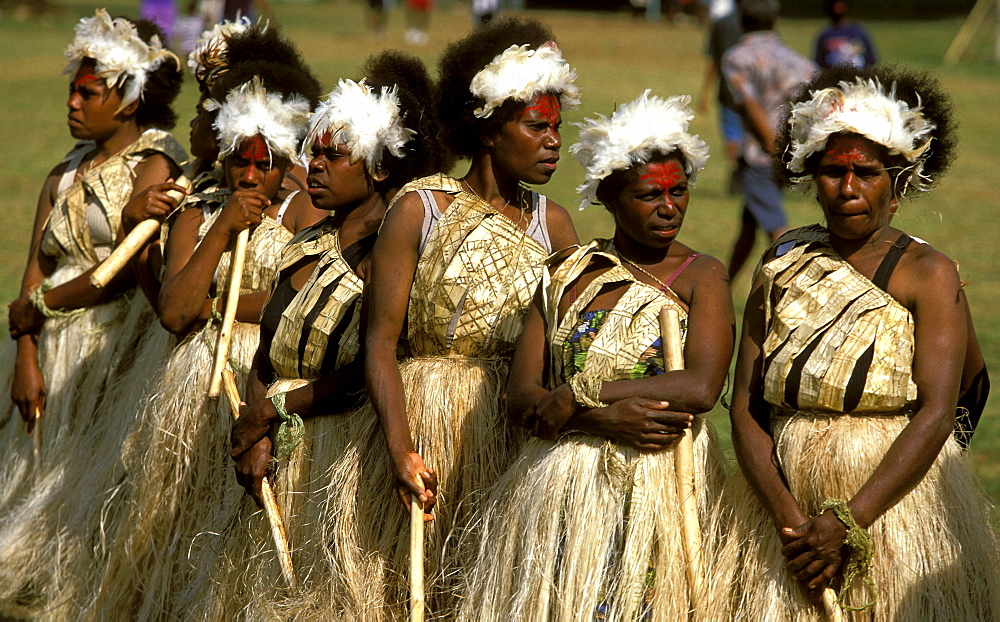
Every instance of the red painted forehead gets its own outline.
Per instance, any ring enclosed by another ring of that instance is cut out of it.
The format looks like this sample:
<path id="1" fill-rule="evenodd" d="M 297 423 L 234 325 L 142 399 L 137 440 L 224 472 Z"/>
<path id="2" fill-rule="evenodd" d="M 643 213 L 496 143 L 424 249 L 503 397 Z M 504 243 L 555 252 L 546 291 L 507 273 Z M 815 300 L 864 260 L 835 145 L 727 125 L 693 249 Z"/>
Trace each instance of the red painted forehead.
<path id="1" fill-rule="evenodd" d="M 829 139 L 823 160 L 838 165 L 846 165 L 859 162 L 880 161 L 880 149 L 871 141 L 860 136 L 850 135 L 848 136 L 836 136 Z"/>
<path id="2" fill-rule="evenodd" d="M 102 78 L 95 75 L 89 74 L 84 74 L 72 82 L 71 84 L 75 89 L 87 83 L 102 81 Z"/>
<path id="3" fill-rule="evenodd" d="M 554 94 L 547 93 L 535 97 L 525 108 L 522 114 L 522 119 L 533 113 L 539 118 L 547 122 L 551 125 L 555 125 L 559 123 L 560 119 L 560 104 L 558 99 Z"/>
<path id="4" fill-rule="evenodd" d="M 271 155 L 266 142 L 262 136 L 258 135 L 245 139 L 241 142 L 237 151 L 239 157 L 253 162 L 268 161 Z"/>
<path id="5" fill-rule="evenodd" d="M 646 166 L 646 172 L 642 173 L 639 178 L 642 182 L 650 184 L 660 190 L 667 190 L 685 180 L 685 173 L 682 167 L 678 161 L 674 159 L 648 163 Z"/>

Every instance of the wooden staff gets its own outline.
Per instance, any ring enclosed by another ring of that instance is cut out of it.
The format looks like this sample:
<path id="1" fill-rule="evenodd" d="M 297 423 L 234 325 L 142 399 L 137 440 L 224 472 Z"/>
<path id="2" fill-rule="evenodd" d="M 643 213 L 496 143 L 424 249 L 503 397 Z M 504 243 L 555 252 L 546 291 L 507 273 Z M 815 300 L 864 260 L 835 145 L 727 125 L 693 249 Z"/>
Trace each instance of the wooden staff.
<path id="1" fill-rule="evenodd" d="M 684 549 L 687 562 L 686 570 L 691 608 L 696 618 L 705 616 L 703 600 L 704 571 L 702 561 L 702 545 L 695 486 L 695 474 L 693 440 L 693 431 L 688 427 L 674 449 L 675 463 L 678 497 L 681 503 L 682 521 L 681 527 Z M 659 320 L 665 367 L 667 371 L 676 371 L 684 368 L 679 315 L 677 310 L 666 304 L 660 311 Z"/>
<path id="2" fill-rule="evenodd" d="M 91 285 L 99 289 L 105 287 L 129 262 L 147 243 L 161 227 L 161 222 L 155 219 L 146 219 L 137 224 L 122 241 L 100 265 L 92 273 L 90 279 Z M 185 168 L 183 173 L 174 183 L 185 188 L 191 187 L 191 181 L 188 176 L 193 174 L 200 166 L 200 161 L 196 159 L 191 161 Z M 185 194 L 174 189 L 165 193 L 179 203 L 184 198 Z"/>
<path id="3" fill-rule="evenodd" d="M 832 588 L 826 587 L 822 593 L 822 600 L 824 611 L 829 622 L 845 622 L 843 611 L 837 601 L 837 596 Z"/>
<path id="4" fill-rule="evenodd" d="M 269 478 L 265 477 L 261 483 L 262 499 L 284 579 L 289 588 L 297 589 L 297 580 L 295 575 L 286 531 L 276 497 L 270 482 Z M 233 372 L 230 368 L 225 367 L 220 375 L 234 420 L 239 418 L 241 400 Z"/>
<path id="5" fill-rule="evenodd" d="M 226 302 L 222 324 L 219 331 L 208 394 L 210 398 L 217 398 L 220 392 L 222 380 L 222 372 L 228 359 L 229 349 L 238 302 L 242 275 L 250 229 L 243 229 L 238 235 L 232 257 L 232 263 Z"/>
<path id="6" fill-rule="evenodd" d="M 411 495 L 410 520 L 410 622 L 423 622 L 425 610 L 424 577 L 424 516 L 423 505 L 415 495 Z M 417 484 L 423 487 L 422 479 L 417 475 Z"/>
<path id="7" fill-rule="evenodd" d="M 38 482 L 42 476 L 41 472 L 42 460 L 42 442 L 40 422 L 42 415 L 42 411 L 40 407 L 36 406 L 34 416 L 34 420 L 31 432 L 33 445 L 33 455 L 34 461 L 35 481 Z"/>

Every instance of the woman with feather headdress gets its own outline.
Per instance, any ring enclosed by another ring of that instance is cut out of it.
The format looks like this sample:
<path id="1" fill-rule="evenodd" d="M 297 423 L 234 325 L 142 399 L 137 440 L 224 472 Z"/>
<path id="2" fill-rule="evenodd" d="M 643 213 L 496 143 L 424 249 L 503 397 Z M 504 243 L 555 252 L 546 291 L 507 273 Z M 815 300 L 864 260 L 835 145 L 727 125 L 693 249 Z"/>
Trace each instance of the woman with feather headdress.
<path id="1" fill-rule="evenodd" d="M 996 620 L 1000 614 L 997 543 L 984 502 L 961 452 L 988 394 L 988 379 L 972 326 L 963 286 L 954 262 L 928 244 L 892 226 L 893 217 L 904 197 L 934 187 L 953 158 L 954 139 L 949 102 L 933 78 L 887 66 L 868 70 L 830 69 L 816 75 L 793 102 L 778 147 L 786 181 L 814 190 L 826 222 L 797 229 L 783 236 L 761 259 L 746 308 L 731 411 L 734 444 L 746 481 L 734 487 L 734 527 L 725 564 L 734 571 L 733 619 L 822 620 L 824 612 L 813 603 L 829 587 L 852 620 Z"/>
<path id="2" fill-rule="evenodd" d="M 725 268 L 714 258 L 696 252 L 677 240 L 689 208 L 689 188 L 708 158 L 707 144 L 687 132 L 692 116 L 688 95 L 663 99 L 646 93 L 618 108 L 610 118 L 598 115 L 581 123 L 580 141 L 570 149 L 586 170 L 581 207 L 599 200 L 615 218 L 615 236 L 553 255 L 517 347 L 507 390 L 508 415 L 535 435 L 498 482 L 482 512 L 478 559 L 468 570 L 461 620 L 555 619 L 562 620 L 685 620 L 690 609 L 682 533 L 681 501 L 676 482 L 674 445 L 687 427 L 694 432 L 699 516 L 707 560 L 716 546 L 718 521 L 715 516 L 721 491 L 722 459 L 713 431 L 699 415 L 711 409 L 721 393 L 733 348 L 734 317 Z M 659 316 L 665 305 L 680 314 L 686 362 L 682 371 L 666 370 Z"/>

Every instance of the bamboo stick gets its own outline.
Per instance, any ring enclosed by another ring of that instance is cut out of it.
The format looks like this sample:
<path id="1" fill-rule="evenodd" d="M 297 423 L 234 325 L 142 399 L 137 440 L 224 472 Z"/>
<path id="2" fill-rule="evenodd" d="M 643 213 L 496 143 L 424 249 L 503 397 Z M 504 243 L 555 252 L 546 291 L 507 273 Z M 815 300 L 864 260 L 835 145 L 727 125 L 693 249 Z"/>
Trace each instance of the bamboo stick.
<path id="1" fill-rule="evenodd" d="M 838 603 L 836 595 L 831 587 L 826 587 L 822 593 L 822 600 L 824 611 L 829 622 L 845 622 L 846 619 L 842 609 Z"/>
<path id="2" fill-rule="evenodd" d="M 411 495 L 410 518 L 410 622 L 423 622 L 425 611 L 424 573 L 424 516 L 423 505 L 415 495 Z M 422 488 L 423 482 L 417 475 L 417 482 Z"/>
<path id="3" fill-rule="evenodd" d="M 91 285 L 99 289 L 105 287 L 129 262 L 155 234 L 160 229 L 161 221 L 154 219 L 147 219 L 137 224 L 122 241 L 101 264 L 97 266 L 91 275 L 90 280 Z M 188 175 L 192 176 L 200 165 L 199 160 L 194 160 L 185 168 L 185 172 L 174 183 L 187 189 L 192 183 Z M 166 194 L 178 202 L 182 200 L 185 194 L 175 190 L 170 190 Z"/>
<path id="4" fill-rule="evenodd" d="M 298 585 L 294 570 L 286 531 L 276 497 L 270 482 L 266 476 L 262 482 L 262 499 L 283 576 L 289 588 L 296 589 Z M 232 369 L 225 367 L 220 375 L 227 399 L 229 403 L 234 420 L 238 419 L 241 400 Z"/>
<path id="5" fill-rule="evenodd" d="M 42 448 L 41 425 L 42 411 L 40 407 L 36 406 L 34 416 L 33 426 L 31 431 L 33 446 L 33 452 L 35 481 L 38 482 L 42 476 L 41 470 L 42 464 Z"/>
<path id="6" fill-rule="evenodd" d="M 686 569 L 692 615 L 695 619 L 706 616 L 704 602 L 704 571 L 702 559 L 702 544 L 695 486 L 695 473 L 692 428 L 687 428 L 674 450 L 678 497 L 681 503 L 682 519 L 681 529 L 687 564 Z M 666 371 L 676 371 L 684 368 L 681 340 L 679 315 L 676 309 L 666 305 L 661 309 L 659 320 Z"/>
<path id="7" fill-rule="evenodd" d="M 249 229 L 243 229 L 238 235 L 232 257 L 232 263 L 225 308 L 216 346 L 215 355 L 208 394 L 210 398 L 217 398 L 220 392 L 222 379 L 222 373 L 228 358 L 233 326 L 239 299 L 242 274 L 249 234 Z"/>

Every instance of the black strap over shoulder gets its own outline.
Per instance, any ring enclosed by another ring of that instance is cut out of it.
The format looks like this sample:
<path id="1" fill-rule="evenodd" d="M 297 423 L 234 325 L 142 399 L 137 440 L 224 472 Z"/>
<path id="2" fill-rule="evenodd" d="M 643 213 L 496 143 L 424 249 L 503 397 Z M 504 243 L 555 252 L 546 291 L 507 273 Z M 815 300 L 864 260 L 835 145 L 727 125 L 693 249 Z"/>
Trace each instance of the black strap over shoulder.
<path id="1" fill-rule="evenodd" d="M 887 292 L 887 285 L 892 274 L 898 262 L 913 239 L 905 233 L 902 233 L 886 254 L 879 266 L 872 280 L 873 284 Z"/>

